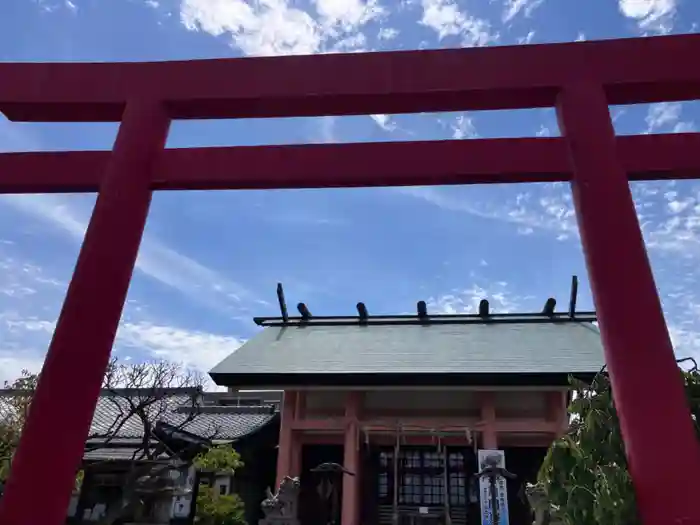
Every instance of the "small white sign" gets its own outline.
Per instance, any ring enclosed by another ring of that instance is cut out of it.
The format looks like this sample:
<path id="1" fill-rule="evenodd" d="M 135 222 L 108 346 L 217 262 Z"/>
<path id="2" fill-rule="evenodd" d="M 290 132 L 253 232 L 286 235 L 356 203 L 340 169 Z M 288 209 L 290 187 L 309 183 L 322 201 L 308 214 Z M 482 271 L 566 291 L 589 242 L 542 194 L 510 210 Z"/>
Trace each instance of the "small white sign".
<path id="1" fill-rule="evenodd" d="M 428 507 L 419 507 L 419 514 L 428 514 L 429 510 L 428 511 Z"/>

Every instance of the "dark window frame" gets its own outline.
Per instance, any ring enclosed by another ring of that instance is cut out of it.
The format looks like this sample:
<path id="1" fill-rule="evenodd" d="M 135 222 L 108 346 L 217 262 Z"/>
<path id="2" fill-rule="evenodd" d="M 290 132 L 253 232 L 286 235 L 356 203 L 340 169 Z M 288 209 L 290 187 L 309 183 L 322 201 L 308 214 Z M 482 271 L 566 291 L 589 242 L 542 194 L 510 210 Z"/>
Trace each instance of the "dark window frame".
<path id="1" fill-rule="evenodd" d="M 399 479 L 398 502 L 399 506 L 445 507 L 443 483 L 444 477 L 442 455 L 433 448 L 404 446 L 400 449 L 398 475 Z M 448 494 L 450 506 L 464 507 L 468 506 L 467 453 L 461 447 L 447 447 L 448 479 Z M 377 478 L 377 495 L 380 505 L 393 505 L 395 480 L 394 479 L 394 450 L 388 448 L 380 450 Z"/>

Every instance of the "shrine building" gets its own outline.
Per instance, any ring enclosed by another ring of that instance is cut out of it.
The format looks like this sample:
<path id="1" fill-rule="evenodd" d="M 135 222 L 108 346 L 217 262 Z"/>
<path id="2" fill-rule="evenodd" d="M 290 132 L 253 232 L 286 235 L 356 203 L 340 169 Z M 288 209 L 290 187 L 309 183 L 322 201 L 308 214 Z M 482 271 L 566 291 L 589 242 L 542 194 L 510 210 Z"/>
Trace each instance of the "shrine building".
<path id="1" fill-rule="evenodd" d="M 603 350 L 594 312 L 575 312 L 575 291 L 568 312 L 556 313 L 554 299 L 548 299 L 542 312 L 497 314 L 489 311 L 488 301 L 482 300 L 477 315 L 432 315 L 421 300 L 414 315 L 371 316 L 361 302 L 356 316 L 313 317 L 305 305 L 299 304 L 300 317 L 289 316 L 279 287 L 282 317 L 254 319 L 263 330 L 210 371 L 215 383 L 237 390 L 283 390 L 277 465 L 277 484 L 286 476 L 301 478 L 297 517 L 301 525 L 481 524 L 484 494 L 475 475 L 482 469 L 479 452 L 497 450 L 505 460 L 505 468 L 516 477 L 508 480 L 502 498 L 511 525 L 528 525 L 533 522 L 522 491 L 525 482 L 533 482 L 549 445 L 566 430 L 570 375 L 590 381 L 604 366 Z M 316 467 L 329 462 L 346 470 L 330 485 Z"/>

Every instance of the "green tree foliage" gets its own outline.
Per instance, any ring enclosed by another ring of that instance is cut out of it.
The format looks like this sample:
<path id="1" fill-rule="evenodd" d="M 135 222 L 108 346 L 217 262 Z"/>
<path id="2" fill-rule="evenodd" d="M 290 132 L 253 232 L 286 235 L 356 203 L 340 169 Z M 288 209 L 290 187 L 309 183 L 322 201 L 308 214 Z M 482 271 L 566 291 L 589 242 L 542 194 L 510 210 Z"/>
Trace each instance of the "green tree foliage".
<path id="1" fill-rule="evenodd" d="M 641 523 L 637 511 L 636 500 L 627 466 L 617 413 L 614 407 L 610 382 L 606 374 L 599 374 L 590 385 L 573 379 L 572 384 L 574 391 L 569 409 L 571 424 L 569 432 L 551 446 L 539 473 L 539 483 L 545 491 L 557 518 L 569 525 L 608 525 L 613 523 L 625 525 L 636 525 Z M 698 417 L 700 413 L 700 373 L 695 365 L 690 371 L 681 371 L 699 438 Z"/>
<path id="2" fill-rule="evenodd" d="M 9 474 L 10 464 L 20 438 L 21 432 L 27 417 L 33 393 L 36 387 L 38 376 L 23 369 L 20 377 L 11 382 L 5 381 L 3 387 L 4 391 L 0 401 L 0 481 L 4 481 Z"/>
<path id="3" fill-rule="evenodd" d="M 223 495 L 218 493 L 214 487 L 200 485 L 197 496 L 196 507 L 197 522 L 202 525 L 245 525 L 245 510 L 243 500 L 236 494 Z M 238 468 L 243 466 L 240 456 L 230 444 L 212 447 L 195 458 L 194 465 L 201 472 L 232 476 Z"/>
<path id="4" fill-rule="evenodd" d="M 244 504 L 240 497 L 236 494 L 220 495 L 214 487 L 204 486 L 200 486 L 197 497 L 196 507 L 197 523 L 201 525 L 245 525 Z"/>
<path id="5" fill-rule="evenodd" d="M 200 454 L 195 459 L 194 464 L 197 469 L 203 471 L 208 471 L 223 475 L 233 475 L 237 469 L 244 466 L 240 456 L 230 445 L 223 445 L 219 446 L 215 446 Z"/>
<path id="6" fill-rule="evenodd" d="M 3 390 L 0 395 L 0 481 L 5 481 L 9 476 L 11 461 L 19 442 L 20 436 L 29 412 L 32 397 L 38 383 L 38 375 L 31 373 L 27 370 L 22 370 L 20 377 L 11 382 L 5 381 L 3 385 Z M 84 474 L 82 470 L 76 474 L 75 490 L 79 491 L 82 484 Z"/>

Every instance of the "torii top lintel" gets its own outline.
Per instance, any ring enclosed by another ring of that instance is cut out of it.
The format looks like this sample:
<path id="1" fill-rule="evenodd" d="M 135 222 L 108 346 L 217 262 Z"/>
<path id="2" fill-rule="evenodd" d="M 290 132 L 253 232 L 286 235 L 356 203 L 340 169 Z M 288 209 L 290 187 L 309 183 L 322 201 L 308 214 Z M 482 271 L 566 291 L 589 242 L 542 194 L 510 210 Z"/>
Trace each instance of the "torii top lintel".
<path id="1" fill-rule="evenodd" d="M 0 63 L 0 111 L 13 121 L 76 122 L 121 121 L 127 101 L 150 100 L 164 105 L 171 119 L 203 119 L 337 115 L 521 108 L 554 106 L 562 89 L 580 82 L 603 87 L 609 104 L 626 104 L 700 98 L 700 70 L 695 65 L 700 52 L 700 34 L 540 45 L 459 49 L 142 63 Z M 562 138 L 516 138 L 448 141 L 167 149 L 157 153 L 151 184 L 152 190 L 252 189 L 424 185 L 571 181 L 568 146 Z M 98 191 L 110 152 L 0 153 L 0 193 L 89 192 Z M 689 134 L 617 137 L 617 155 L 630 181 L 700 177 L 700 134 Z"/>
<path id="2" fill-rule="evenodd" d="M 0 63 L 0 110 L 12 121 L 120 121 L 127 100 L 145 97 L 165 102 L 173 119 L 280 117 L 528 108 L 553 106 L 560 87 L 583 79 L 603 85 L 610 104 L 623 104 L 693 99 L 700 95 L 700 73 L 696 62 L 700 52 L 700 34 L 664 37 L 521 46 L 259 58 L 241 58 L 145 63 Z"/>

